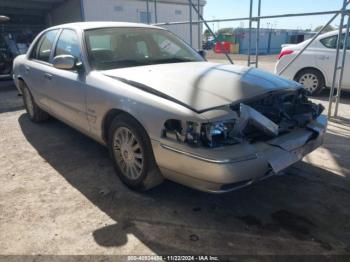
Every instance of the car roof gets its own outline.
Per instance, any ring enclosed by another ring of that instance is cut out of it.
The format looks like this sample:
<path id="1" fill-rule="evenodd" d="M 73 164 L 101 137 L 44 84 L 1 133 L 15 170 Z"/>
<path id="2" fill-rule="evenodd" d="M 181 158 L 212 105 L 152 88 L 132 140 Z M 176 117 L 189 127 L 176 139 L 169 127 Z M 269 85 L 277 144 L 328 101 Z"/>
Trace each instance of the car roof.
<path id="1" fill-rule="evenodd" d="M 319 38 L 323 38 L 331 36 L 338 35 L 339 31 L 340 30 L 333 30 L 335 31 L 331 31 L 320 35 Z M 343 28 L 342 32 L 344 33 L 346 32 L 346 28 Z"/>
<path id="2" fill-rule="evenodd" d="M 139 23 L 121 22 L 111 22 L 99 21 L 96 21 L 92 22 L 79 22 L 63 24 L 48 28 L 47 30 L 64 28 L 68 28 L 81 30 L 85 30 L 101 28 L 112 27 L 127 27 L 144 28 L 159 29 L 163 29 L 163 28 L 155 26 L 144 24 Z"/>

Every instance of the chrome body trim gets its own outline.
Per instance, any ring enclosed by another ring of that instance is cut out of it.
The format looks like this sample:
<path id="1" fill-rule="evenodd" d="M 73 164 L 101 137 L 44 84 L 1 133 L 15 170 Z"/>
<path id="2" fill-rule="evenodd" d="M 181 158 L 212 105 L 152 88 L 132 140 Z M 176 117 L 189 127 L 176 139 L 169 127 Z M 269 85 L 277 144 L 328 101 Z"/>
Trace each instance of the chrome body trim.
<path id="1" fill-rule="evenodd" d="M 190 157 L 207 162 L 212 163 L 219 164 L 223 164 L 236 163 L 251 160 L 259 158 L 257 154 L 253 154 L 245 156 L 229 159 L 213 159 L 205 157 L 188 152 L 181 150 L 175 148 L 164 144 L 161 144 L 161 147 L 186 156 Z"/>

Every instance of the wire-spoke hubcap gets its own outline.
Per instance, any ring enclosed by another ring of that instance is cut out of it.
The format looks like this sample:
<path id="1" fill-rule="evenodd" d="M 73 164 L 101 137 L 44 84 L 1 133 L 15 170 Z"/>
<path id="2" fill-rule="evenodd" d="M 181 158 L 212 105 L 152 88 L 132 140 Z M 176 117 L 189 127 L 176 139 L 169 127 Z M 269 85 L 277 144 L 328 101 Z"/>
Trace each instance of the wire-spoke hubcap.
<path id="1" fill-rule="evenodd" d="M 26 107 L 28 111 L 29 115 L 33 117 L 34 113 L 33 102 L 29 92 L 27 89 L 24 89 L 25 96 L 24 96 L 26 104 Z"/>
<path id="2" fill-rule="evenodd" d="M 299 81 L 299 83 L 303 84 L 305 89 L 312 93 L 318 88 L 319 82 L 319 81 L 316 75 L 309 73 L 303 75 L 302 76 Z"/>
<path id="3" fill-rule="evenodd" d="M 144 158 L 142 150 L 140 144 L 138 140 L 131 130 L 125 127 L 119 127 L 116 131 L 114 135 L 113 141 L 114 155 L 119 167 L 125 176 L 133 180 L 137 180 L 141 176 L 144 166 Z"/>

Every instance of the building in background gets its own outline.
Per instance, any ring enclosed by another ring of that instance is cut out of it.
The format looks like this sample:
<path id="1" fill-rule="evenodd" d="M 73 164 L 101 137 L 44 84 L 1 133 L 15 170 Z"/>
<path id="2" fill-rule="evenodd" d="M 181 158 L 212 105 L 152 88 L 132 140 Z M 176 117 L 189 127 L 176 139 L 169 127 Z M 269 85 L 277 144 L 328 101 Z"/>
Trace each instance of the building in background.
<path id="1" fill-rule="evenodd" d="M 276 54 L 280 52 L 282 44 L 296 44 L 304 41 L 310 38 L 316 34 L 310 31 L 299 30 L 285 29 L 260 29 L 259 34 L 259 46 L 258 50 L 259 54 Z M 238 28 L 234 30 L 235 43 L 239 45 L 239 54 L 247 54 L 249 46 L 249 28 Z M 256 29 L 252 29 L 251 36 L 251 53 L 255 54 L 256 33 Z"/>
<path id="2" fill-rule="evenodd" d="M 83 10 L 83 16 L 85 21 L 95 21 L 99 20 L 106 21 L 120 21 L 140 23 L 148 23 L 148 19 L 151 24 L 163 22 L 188 21 L 190 18 L 190 9 L 188 0 L 157 0 L 157 5 L 155 6 L 153 0 L 149 0 L 148 15 L 147 12 L 146 0 L 82 0 Z M 182 25 L 175 25 L 163 26 L 170 30 L 189 43 L 191 42 L 190 32 L 190 28 L 189 24 L 184 24 Z M 198 33 L 201 37 L 202 28 L 202 23 L 199 28 L 197 24 L 193 24 L 192 29 L 192 45 L 195 49 L 201 46 L 201 38 L 198 44 Z M 203 8 L 206 3 L 204 0 L 199 1 L 201 14 L 203 14 Z M 196 13 L 192 8 L 192 12 L 193 22 L 199 18 Z M 195 5 L 199 5 L 197 0 L 192 0 Z M 57 23 L 57 20 L 52 22 Z"/>
<path id="3" fill-rule="evenodd" d="M 149 0 L 148 10 L 146 0 L 24 0 L 1 0 L 1 14 L 12 18 L 2 29 L 2 33 L 9 33 L 16 34 L 25 31 L 34 36 L 43 29 L 55 25 L 65 23 L 83 21 L 119 21 L 124 22 L 147 23 L 182 21 L 188 21 L 190 17 L 190 9 L 188 0 L 156 0 L 157 4 L 156 8 L 153 0 Z M 190 27 L 187 23 L 183 25 L 170 25 L 166 27 L 173 32 L 189 43 L 192 41 L 192 46 L 198 49 L 201 45 L 202 25 L 193 24 L 192 29 L 192 38 L 190 32 Z M 202 14 L 206 0 L 192 0 L 195 5 L 199 5 Z M 197 20 L 198 16 L 192 8 L 193 21 Z"/>
<path id="4" fill-rule="evenodd" d="M 258 53 L 261 55 L 276 54 L 281 51 L 282 45 L 289 44 L 295 44 L 300 43 L 314 36 L 316 33 L 309 30 L 276 29 L 267 29 L 261 28 L 259 31 L 259 40 Z M 214 39 L 207 39 L 203 46 L 204 49 L 213 49 L 217 53 L 221 53 L 248 54 L 249 44 L 249 28 L 238 28 L 223 28 L 218 30 L 217 41 Z M 252 27 L 251 36 L 251 54 L 255 54 L 256 50 L 256 29 Z"/>

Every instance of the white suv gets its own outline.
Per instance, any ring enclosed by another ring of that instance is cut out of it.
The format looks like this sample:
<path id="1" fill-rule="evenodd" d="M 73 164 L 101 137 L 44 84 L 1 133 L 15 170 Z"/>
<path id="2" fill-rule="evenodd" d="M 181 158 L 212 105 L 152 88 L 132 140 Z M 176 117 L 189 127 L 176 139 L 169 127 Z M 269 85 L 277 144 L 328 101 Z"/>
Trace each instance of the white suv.
<path id="1" fill-rule="evenodd" d="M 334 71 L 336 52 L 336 48 L 338 36 L 338 31 L 334 31 L 320 35 L 291 65 L 290 65 L 286 71 L 281 74 L 281 72 L 286 65 L 291 61 L 310 40 L 305 41 L 299 44 L 293 45 L 283 45 L 275 69 L 275 73 L 296 81 L 304 85 L 305 88 L 313 95 L 317 94 L 325 87 L 330 87 L 332 84 L 332 80 Z M 342 87 L 344 89 L 350 90 L 350 74 L 348 73 L 350 68 L 350 36 L 347 42 L 347 50 Z M 342 52 L 343 45 L 341 44 L 340 58 L 341 58 L 343 51 Z M 343 32 L 343 37 L 345 37 L 346 29 Z M 339 72 L 338 74 L 338 80 L 339 78 Z"/>

